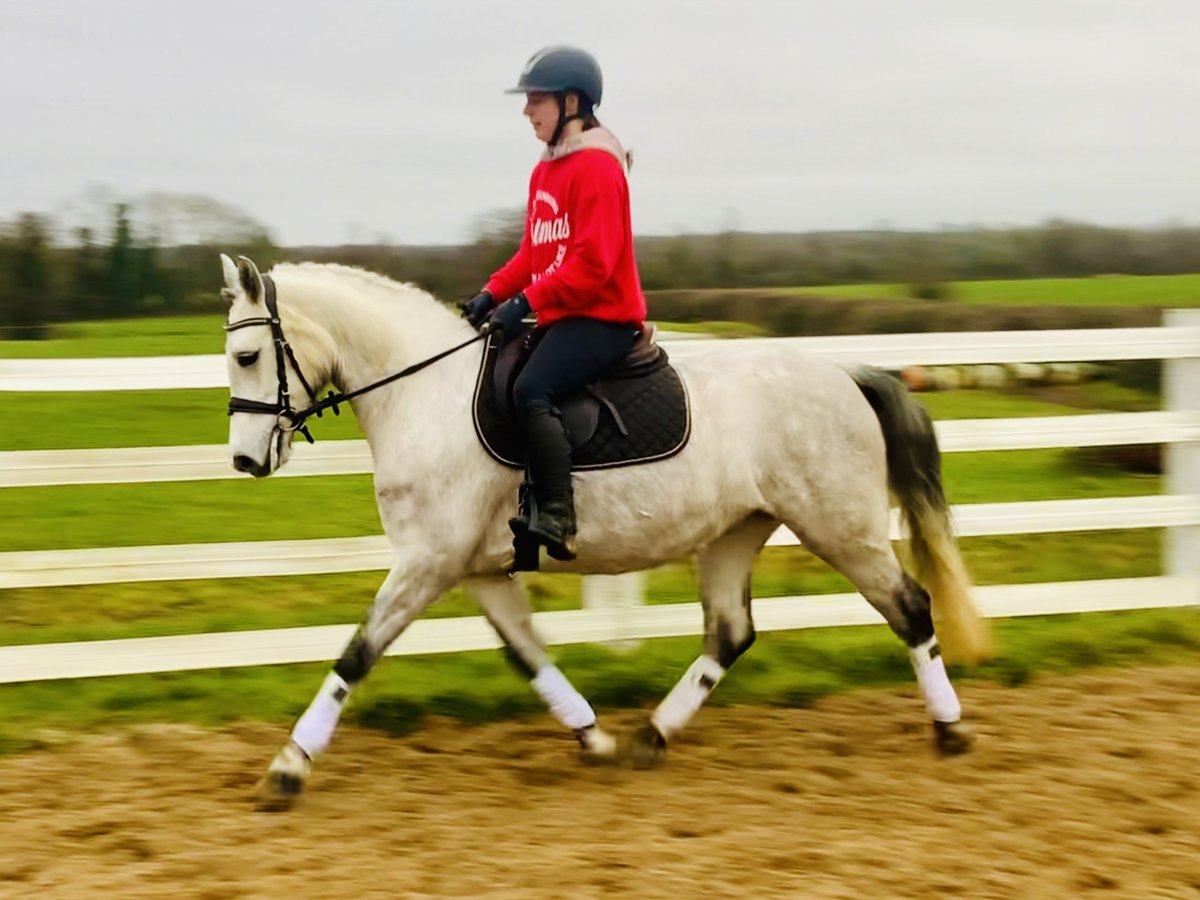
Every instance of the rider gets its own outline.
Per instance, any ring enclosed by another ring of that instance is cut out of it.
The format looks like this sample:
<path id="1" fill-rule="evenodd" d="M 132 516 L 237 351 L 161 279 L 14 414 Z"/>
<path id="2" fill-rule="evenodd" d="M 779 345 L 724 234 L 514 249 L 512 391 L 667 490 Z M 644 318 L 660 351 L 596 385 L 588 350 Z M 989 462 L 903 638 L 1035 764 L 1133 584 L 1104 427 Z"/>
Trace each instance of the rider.
<path id="1" fill-rule="evenodd" d="M 532 521 L 514 520 L 514 531 L 527 528 L 556 560 L 573 560 L 576 525 L 571 482 L 571 448 L 556 404 L 601 373 L 630 349 L 646 317 L 646 305 L 636 266 L 626 177 L 629 158 L 615 137 L 597 121 L 593 111 L 602 98 L 602 74 L 593 55 L 571 46 L 550 46 L 531 56 L 511 93 L 525 93 L 524 114 L 546 147 L 530 178 L 525 228 L 518 252 L 492 276 L 480 293 L 461 306 L 470 323 L 512 336 L 530 310 L 537 314 L 534 349 L 514 385 L 514 403 L 519 412 L 536 506 Z"/>

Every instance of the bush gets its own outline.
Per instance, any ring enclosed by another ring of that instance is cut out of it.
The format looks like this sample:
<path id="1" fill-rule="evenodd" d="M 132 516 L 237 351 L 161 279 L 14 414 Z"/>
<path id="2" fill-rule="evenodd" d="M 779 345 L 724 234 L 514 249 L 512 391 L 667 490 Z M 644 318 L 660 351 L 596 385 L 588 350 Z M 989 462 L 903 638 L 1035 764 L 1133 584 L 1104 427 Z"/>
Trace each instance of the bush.
<path id="1" fill-rule="evenodd" d="M 788 336 L 948 331 L 1027 330 L 1152 326 L 1159 323 L 1160 311 L 1148 307 L 1012 306 L 958 305 L 939 300 L 864 298 L 858 299 L 799 294 L 792 292 L 753 289 L 747 290 L 675 290 L 647 292 L 649 319 L 670 322 L 738 321 L 752 324 L 776 336 Z M 1136 374 L 1143 382 L 1153 377 L 1152 366 Z"/>

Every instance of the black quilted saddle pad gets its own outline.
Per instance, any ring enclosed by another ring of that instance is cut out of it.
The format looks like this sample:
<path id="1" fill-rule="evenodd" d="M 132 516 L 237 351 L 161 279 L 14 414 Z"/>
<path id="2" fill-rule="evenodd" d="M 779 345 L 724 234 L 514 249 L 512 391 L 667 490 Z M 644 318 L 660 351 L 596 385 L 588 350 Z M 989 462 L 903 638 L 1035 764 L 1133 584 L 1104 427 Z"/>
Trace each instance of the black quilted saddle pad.
<path id="1" fill-rule="evenodd" d="M 661 347 L 654 345 L 653 361 L 647 362 L 644 354 L 636 366 L 622 369 L 620 365 L 562 404 L 564 421 L 571 439 L 573 470 L 592 470 L 640 464 L 666 459 L 681 451 L 690 437 L 691 417 L 686 388 Z M 500 367 L 505 384 L 497 386 L 495 376 L 501 349 L 493 339 L 487 343 L 477 378 L 473 405 L 476 434 L 489 454 L 500 463 L 516 469 L 524 469 L 524 450 L 511 404 L 511 387 L 525 359 L 508 360 Z M 506 355 L 521 351 L 511 345 L 502 352 Z"/>

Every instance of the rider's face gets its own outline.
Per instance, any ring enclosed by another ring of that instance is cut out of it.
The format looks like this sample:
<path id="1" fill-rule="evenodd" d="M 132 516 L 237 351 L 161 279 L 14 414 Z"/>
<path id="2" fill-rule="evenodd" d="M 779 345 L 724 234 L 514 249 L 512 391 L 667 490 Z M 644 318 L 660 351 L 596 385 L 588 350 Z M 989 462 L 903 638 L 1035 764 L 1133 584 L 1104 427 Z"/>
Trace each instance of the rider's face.
<path id="1" fill-rule="evenodd" d="M 554 94 L 549 92 L 529 92 L 525 95 L 527 100 L 523 113 L 533 126 L 537 139 L 545 143 L 552 138 L 559 120 L 559 110 Z"/>

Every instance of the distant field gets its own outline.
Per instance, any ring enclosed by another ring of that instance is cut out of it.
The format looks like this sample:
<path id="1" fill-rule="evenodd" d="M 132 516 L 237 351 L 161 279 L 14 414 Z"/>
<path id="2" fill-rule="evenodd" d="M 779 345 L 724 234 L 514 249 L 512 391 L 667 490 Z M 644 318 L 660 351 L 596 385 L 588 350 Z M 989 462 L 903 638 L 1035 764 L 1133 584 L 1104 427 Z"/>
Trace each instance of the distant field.
<path id="1" fill-rule="evenodd" d="M 146 356 L 221 353 L 223 348 L 222 317 L 218 315 L 195 315 L 187 316 L 74 323 L 57 327 L 55 339 L 43 341 L 0 341 L 0 358 L 72 358 L 118 356 Z M 1168 307 L 1200 307 L 1200 274 L 1162 276 L 1111 276 L 1080 278 L 953 282 L 953 297 L 956 301 L 980 305 L 1126 305 Z M 789 290 L 799 293 L 846 297 L 903 297 L 907 296 L 907 286 L 892 284 L 856 284 L 796 287 Z M 754 334 L 754 328 L 740 323 L 711 323 L 677 326 L 664 323 L 664 327 L 728 334 Z"/>
<path id="2" fill-rule="evenodd" d="M 1125 305 L 1163 307 L 1200 307 L 1200 274 L 1163 276 L 1106 276 L 1083 278 L 977 281 L 952 282 L 951 298 L 955 301 L 978 305 L 1050 305 L 1095 306 Z M 908 286 L 895 284 L 858 284 L 854 285 L 831 285 L 793 288 L 796 293 L 849 297 L 888 297 L 903 298 L 909 296 Z"/>
<path id="3" fill-rule="evenodd" d="M 222 353 L 224 348 L 223 315 L 189 315 L 167 317 L 112 320 L 64 324 L 55 328 L 55 338 L 41 341 L 0 341 L 0 358 L 67 358 L 168 356 Z"/>
<path id="4" fill-rule="evenodd" d="M 184 390 L 0 394 L 8 421 L 16 424 L 0 429 L 0 450 L 110 448 L 224 443 L 228 438 L 229 421 L 226 412 L 229 396 L 227 388 L 202 390 Z M 309 424 L 317 441 L 362 437 L 351 410 L 347 407 L 337 416 L 327 415 Z"/>

